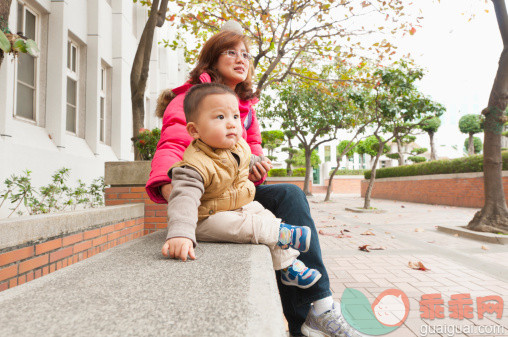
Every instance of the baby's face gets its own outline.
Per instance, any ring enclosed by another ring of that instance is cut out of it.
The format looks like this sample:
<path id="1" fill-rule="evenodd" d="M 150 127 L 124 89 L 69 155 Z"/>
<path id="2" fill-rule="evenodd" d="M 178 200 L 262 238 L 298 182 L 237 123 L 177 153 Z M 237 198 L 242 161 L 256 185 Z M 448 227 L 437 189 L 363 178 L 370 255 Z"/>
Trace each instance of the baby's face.
<path id="1" fill-rule="evenodd" d="M 198 108 L 199 116 L 195 124 L 197 135 L 193 137 L 198 138 L 208 145 L 213 148 L 219 148 L 226 149 L 231 148 L 237 143 L 242 132 L 242 128 L 238 103 L 236 96 L 229 94 L 215 94 L 207 96 L 200 104 Z"/>

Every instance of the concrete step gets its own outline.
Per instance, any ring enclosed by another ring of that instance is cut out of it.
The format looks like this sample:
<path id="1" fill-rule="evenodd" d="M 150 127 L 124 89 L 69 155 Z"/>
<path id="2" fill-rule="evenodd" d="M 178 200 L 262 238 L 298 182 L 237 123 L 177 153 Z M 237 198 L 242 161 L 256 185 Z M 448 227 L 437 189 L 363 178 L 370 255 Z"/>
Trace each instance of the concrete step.
<path id="1" fill-rule="evenodd" d="M 162 258 L 160 249 L 165 237 L 165 231 L 160 231 L 114 248 L 51 274 L 0 293 L 0 336 L 186 336 L 285 336 L 282 309 L 268 247 L 261 245 L 247 245 L 200 243 L 197 248 L 197 261 L 185 262 Z"/>

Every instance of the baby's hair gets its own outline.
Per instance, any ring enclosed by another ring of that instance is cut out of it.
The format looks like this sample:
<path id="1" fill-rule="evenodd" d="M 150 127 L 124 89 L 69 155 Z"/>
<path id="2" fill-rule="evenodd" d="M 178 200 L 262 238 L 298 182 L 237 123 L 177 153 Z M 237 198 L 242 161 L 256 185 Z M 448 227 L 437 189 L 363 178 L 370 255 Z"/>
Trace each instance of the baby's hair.
<path id="1" fill-rule="evenodd" d="M 210 95 L 223 94 L 230 94 L 237 98 L 236 94 L 233 90 L 223 84 L 213 83 L 207 83 L 199 84 L 192 86 L 186 94 L 183 105 L 184 105 L 184 111 L 187 122 L 191 122 L 197 120 L 197 113 L 199 105 L 204 99 L 206 97 Z"/>

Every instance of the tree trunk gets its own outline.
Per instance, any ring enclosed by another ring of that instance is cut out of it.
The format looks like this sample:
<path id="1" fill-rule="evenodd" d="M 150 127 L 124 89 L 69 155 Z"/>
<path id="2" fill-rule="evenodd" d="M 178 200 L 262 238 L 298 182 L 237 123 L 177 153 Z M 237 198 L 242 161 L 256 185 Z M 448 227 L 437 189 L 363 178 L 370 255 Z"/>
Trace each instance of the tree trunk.
<path id="1" fill-rule="evenodd" d="M 333 179 L 340 166 L 340 159 L 338 156 L 336 168 L 334 169 L 329 178 L 329 183 L 328 183 L 326 195 L 324 201 L 328 201 L 330 200 L 331 192 L 333 181 Z"/>
<path id="2" fill-rule="evenodd" d="M 437 158 L 435 149 L 434 136 L 434 132 L 432 131 L 430 131 L 428 132 L 430 140 L 431 154 L 430 160 L 436 160 Z"/>
<path id="3" fill-rule="evenodd" d="M 468 155 L 472 156 L 472 155 L 476 154 L 474 152 L 474 135 L 473 133 L 469 133 L 468 146 Z"/>
<path id="4" fill-rule="evenodd" d="M 485 203 L 482 209 L 476 213 L 474 217 L 468 225 L 467 229 L 478 231 L 508 234 L 508 210 L 503 189 L 502 174 L 501 141 L 501 135 L 503 128 L 503 122 L 502 118 L 507 105 L 508 91 L 508 17 L 504 0 L 493 0 L 497 19 L 503 42 L 504 47 L 500 57 L 499 65 L 489 99 L 488 106 L 482 113 L 485 113 L 484 142 L 483 150 L 484 152 L 484 181 Z"/>
<path id="5" fill-rule="evenodd" d="M 312 150 L 308 148 L 305 148 L 305 156 L 306 168 L 304 184 L 304 193 L 309 196 L 313 194 L 310 191 L 310 179 L 312 171 L 311 162 L 311 156 Z"/>
<path id="6" fill-rule="evenodd" d="M 11 4 L 12 0 L 1 0 L 0 3 L 0 30 L 4 30 L 4 28 L 8 28 L 8 23 Z M 1 49 L 0 52 L 0 67 L 2 63 L 4 58 L 4 53 Z"/>
<path id="7" fill-rule="evenodd" d="M 156 26 L 161 27 L 165 22 L 168 0 L 161 0 L 159 6 L 159 0 L 153 0 L 148 20 L 144 28 L 134 59 L 130 77 L 131 91 L 131 98 L 133 122 L 133 135 L 132 139 L 134 142 L 139 134 L 139 130 L 144 127 L 144 118 L 145 114 L 144 107 L 144 97 L 148 75 L 150 58 L 153 42 L 154 31 Z M 141 158 L 139 151 L 135 146 L 134 150 L 135 156 L 135 160 L 140 160 Z"/>
<path id="8" fill-rule="evenodd" d="M 399 166 L 403 166 L 405 163 L 403 152 L 402 143 L 400 138 L 398 137 L 396 137 L 397 147 L 399 157 L 398 160 L 398 164 Z"/>
<path id="9" fill-rule="evenodd" d="M 374 161 L 374 163 L 371 170 L 371 176 L 367 190 L 365 195 L 364 204 L 364 209 L 369 209 L 370 207 L 370 202 L 372 191 L 374 184 L 376 173 L 377 168 L 377 164 L 384 148 L 385 143 L 380 144 L 380 145 Z"/>

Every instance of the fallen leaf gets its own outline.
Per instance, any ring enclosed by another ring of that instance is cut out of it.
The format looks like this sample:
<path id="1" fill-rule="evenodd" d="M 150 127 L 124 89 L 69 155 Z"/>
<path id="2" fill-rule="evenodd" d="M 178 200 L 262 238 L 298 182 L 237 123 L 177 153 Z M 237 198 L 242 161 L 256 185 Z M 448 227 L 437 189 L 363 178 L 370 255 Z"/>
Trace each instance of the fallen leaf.
<path id="1" fill-rule="evenodd" d="M 426 241 L 429 243 L 435 243 L 435 240 L 431 241 Z"/>
<path id="2" fill-rule="evenodd" d="M 405 206 L 403 205 L 401 205 L 401 208 L 405 208 Z"/>
<path id="3" fill-rule="evenodd" d="M 350 232 L 350 230 L 346 229 L 341 230 L 345 232 Z"/>
<path id="4" fill-rule="evenodd" d="M 370 250 L 386 250 L 386 247 L 380 246 L 378 247 L 370 247 Z"/>
<path id="5" fill-rule="evenodd" d="M 460 235 L 456 234 L 453 234 L 454 237 L 458 237 Z"/>
<path id="6" fill-rule="evenodd" d="M 416 228 L 415 231 L 416 232 L 424 232 L 424 229 L 420 228 Z"/>
<path id="7" fill-rule="evenodd" d="M 392 234 L 390 232 L 386 232 L 385 230 L 385 234 Z"/>
<path id="8" fill-rule="evenodd" d="M 422 263 L 423 262 L 417 261 L 419 262 L 413 262 L 409 261 L 408 266 L 413 269 L 418 270 L 426 271 L 431 269 L 426 268 Z"/>
<path id="9" fill-rule="evenodd" d="M 359 250 L 369 252 L 371 251 L 367 248 L 369 245 L 365 245 L 363 246 L 359 246 L 359 248 L 358 246 Z"/>
<path id="10" fill-rule="evenodd" d="M 395 239 L 395 236 L 392 235 L 391 238 L 394 239 Z"/>
<path id="11" fill-rule="evenodd" d="M 318 233 L 322 235 L 335 237 L 336 238 L 351 238 L 351 236 L 350 235 L 346 235 L 341 232 L 341 234 L 328 233 L 323 231 L 324 230 L 319 230 Z"/>
<path id="12" fill-rule="evenodd" d="M 368 230 L 368 231 L 363 232 L 365 233 L 361 233 L 361 235 L 375 235 L 375 234 Z"/>
<path id="13" fill-rule="evenodd" d="M 486 246 L 482 245 L 481 248 L 484 250 L 488 250 L 490 249 Z"/>

